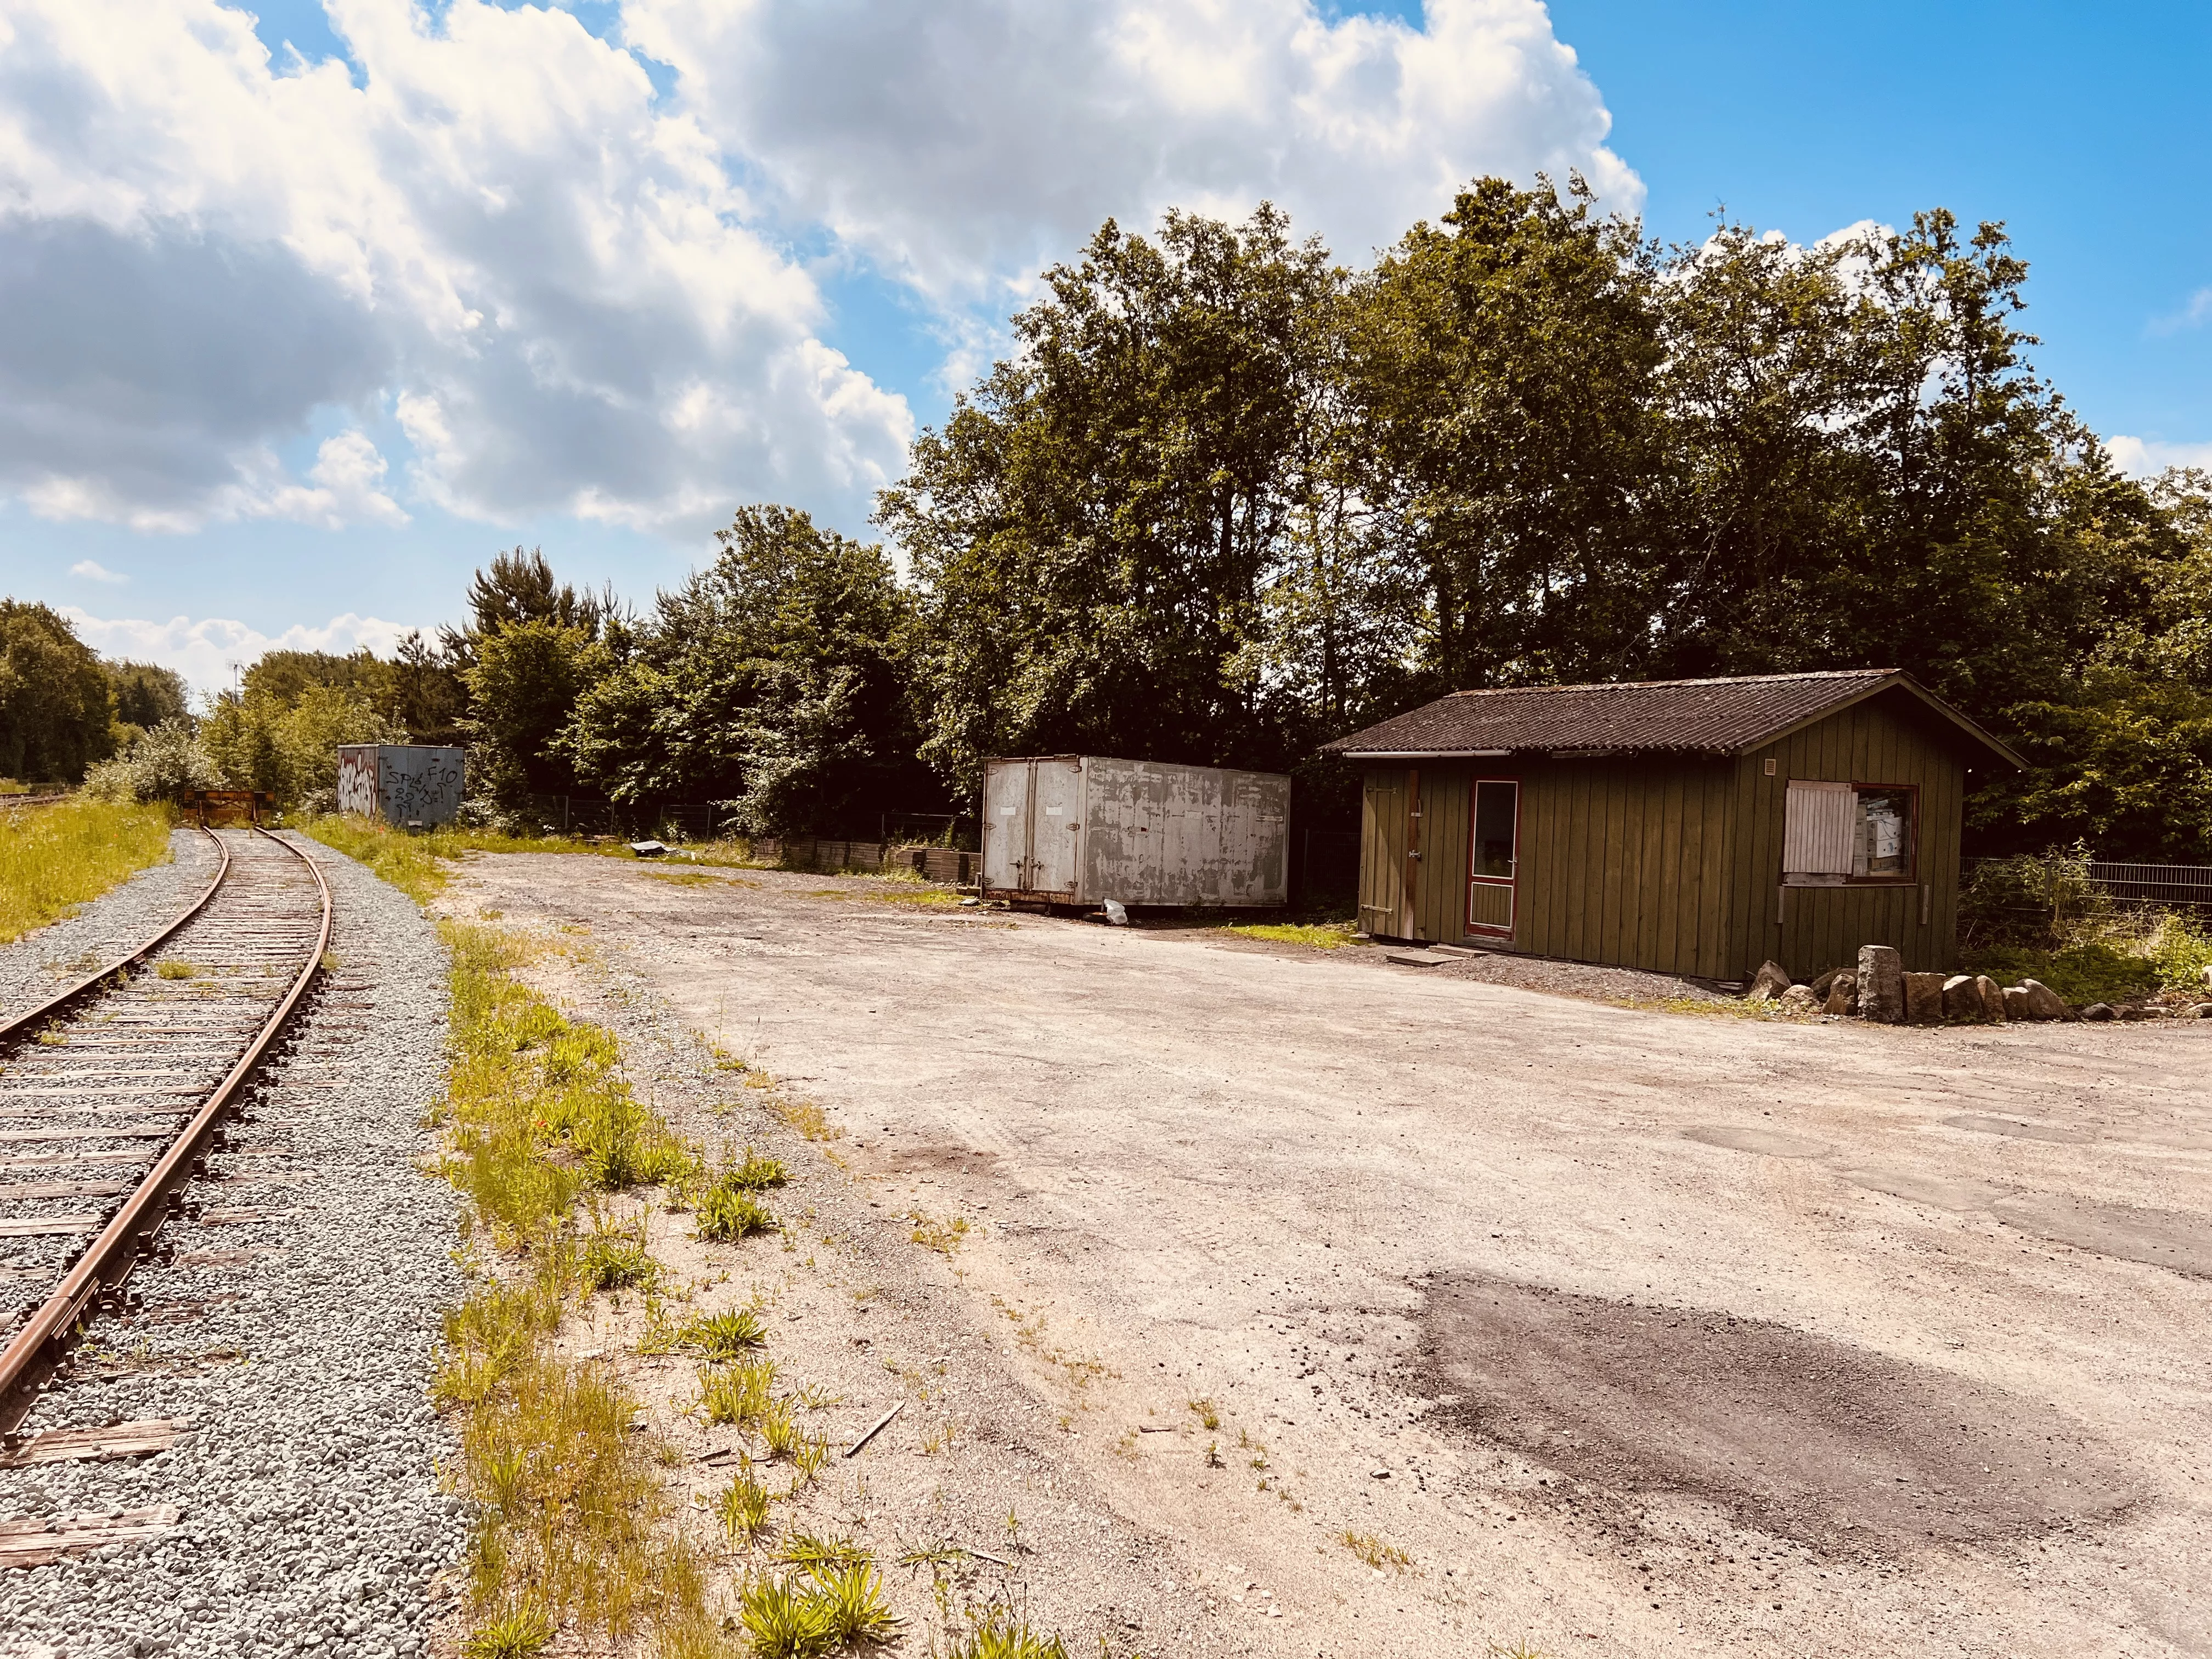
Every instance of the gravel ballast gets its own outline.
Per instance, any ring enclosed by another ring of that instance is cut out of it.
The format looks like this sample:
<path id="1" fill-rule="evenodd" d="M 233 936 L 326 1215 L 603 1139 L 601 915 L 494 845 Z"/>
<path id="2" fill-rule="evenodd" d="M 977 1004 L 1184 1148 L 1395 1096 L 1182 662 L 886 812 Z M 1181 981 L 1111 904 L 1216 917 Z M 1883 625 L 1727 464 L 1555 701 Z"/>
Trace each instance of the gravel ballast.
<path id="1" fill-rule="evenodd" d="M 465 1289 L 453 1258 L 457 1199 L 416 1163 L 432 1143 L 422 1118 L 441 1089 L 447 1007 L 445 954 L 433 927 L 406 897 L 320 844 L 297 840 L 324 869 L 336 900 L 335 967 L 261 1103 L 186 1194 L 209 1215 L 259 1218 L 173 1222 L 173 1261 L 142 1263 L 130 1284 L 141 1303 L 130 1317 L 105 1319 L 23 1427 L 27 1432 L 153 1419 L 187 1419 L 194 1426 L 172 1450 L 122 1462 L 46 1464 L 0 1472 L 0 1515 L 55 1516 L 178 1506 L 179 1528 L 152 1543 L 107 1546 L 84 1558 L 0 1573 L 0 1654 L 63 1656 L 318 1654 L 372 1659 L 422 1652 L 434 1616 L 432 1576 L 458 1558 L 466 1528 L 460 1500 L 440 1491 L 435 1469 L 453 1450 L 427 1398 L 441 1314 Z M 145 930 L 143 919 L 180 907 L 207 872 L 179 860 L 138 878 L 69 924 L 76 950 Z M 53 927 L 24 943 L 42 961 L 53 956 Z"/>
<path id="2" fill-rule="evenodd" d="M 14 1012 L 33 1006 L 75 979 L 131 950 L 192 902 L 212 878 L 220 856 L 206 837 L 195 830 L 181 828 L 171 832 L 171 861 L 149 866 L 73 916 L 63 919 L 0 947 L 0 1011 Z"/>

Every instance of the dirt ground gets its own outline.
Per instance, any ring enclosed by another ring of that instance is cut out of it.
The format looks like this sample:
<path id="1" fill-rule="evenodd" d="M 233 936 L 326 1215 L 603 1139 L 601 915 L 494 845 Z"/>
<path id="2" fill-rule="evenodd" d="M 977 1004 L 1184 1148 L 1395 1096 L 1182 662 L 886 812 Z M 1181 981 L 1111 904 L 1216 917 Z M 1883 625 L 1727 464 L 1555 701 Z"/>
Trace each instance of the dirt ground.
<path id="1" fill-rule="evenodd" d="M 687 881 L 599 858 L 475 858 L 446 906 L 581 927 L 687 1022 L 823 1108 L 889 1272 L 925 1318 L 945 1400 L 972 1391 L 981 1434 L 1011 1433 L 1071 1517 L 1100 1505 L 1095 1547 L 1070 1518 L 1030 1571 L 1079 1584 L 1116 1651 L 1368 1656 L 1526 1649 L 1553 1655 L 2076 1656 L 2212 1654 L 2212 1024 L 1921 1030 L 1692 1018 L 1521 989 L 1340 952 L 964 910 L 896 884 L 744 871 Z M 975 1224 L 952 1255 L 891 1250 L 916 1211 Z M 824 1295 L 807 1310 L 848 1345 L 872 1317 Z M 908 1457 L 936 1418 L 911 1410 L 885 1435 Z"/>

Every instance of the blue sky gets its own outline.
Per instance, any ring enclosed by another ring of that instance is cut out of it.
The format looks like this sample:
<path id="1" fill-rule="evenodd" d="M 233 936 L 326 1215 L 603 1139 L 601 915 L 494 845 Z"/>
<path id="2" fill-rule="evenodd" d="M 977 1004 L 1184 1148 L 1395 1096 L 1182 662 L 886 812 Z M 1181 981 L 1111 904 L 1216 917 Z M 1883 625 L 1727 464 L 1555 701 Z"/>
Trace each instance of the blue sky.
<path id="1" fill-rule="evenodd" d="M 854 532 L 905 441 L 989 356 L 1030 276 L 1107 212 L 1139 222 L 1172 201 L 1227 210 L 1265 193 L 1356 259 L 1471 172 L 1583 165 L 1668 240 L 1700 237 L 1717 209 L 1802 240 L 1933 205 L 2006 222 L 2027 258 L 2039 363 L 2090 422 L 2142 465 L 2212 450 L 2212 235 L 2203 203 L 2212 9 L 2194 6 L 1654 4 L 1597 0 L 1480 0 L 1320 12 L 1360 70 L 1342 76 L 1297 44 L 1306 0 L 1251 0 L 1202 26 L 1129 0 L 1009 15 L 1006 0 L 828 0 L 725 18 L 708 0 L 576 3 L 568 21 L 448 0 L 427 33 L 393 0 L 261 5 L 250 38 L 204 53 L 209 28 L 128 52 L 98 15 L 106 0 L 33 0 L 32 46 L 0 80 L 0 106 L 48 112 L 102 82 L 144 128 L 126 155 L 99 121 L 55 124 L 25 212 L 0 225 L 0 273 L 21 270 L 0 337 L 0 586 L 80 611 L 96 643 L 178 662 L 204 684 L 271 638 L 337 646 L 453 617 L 467 572 L 502 545 L 541 544 L 563 574 L 645 597 L 699 559 L 734 501 L 787 499 Z M 1343 115 L 1401 118 L 1388 143 L 1334 136 L 1310 116 L 1332 102 Z M 1102 69 L 1098 17 L 1144 45 Z M 1408 90 L 1417 64 L 1450 95 L 1425 106 Z"/>

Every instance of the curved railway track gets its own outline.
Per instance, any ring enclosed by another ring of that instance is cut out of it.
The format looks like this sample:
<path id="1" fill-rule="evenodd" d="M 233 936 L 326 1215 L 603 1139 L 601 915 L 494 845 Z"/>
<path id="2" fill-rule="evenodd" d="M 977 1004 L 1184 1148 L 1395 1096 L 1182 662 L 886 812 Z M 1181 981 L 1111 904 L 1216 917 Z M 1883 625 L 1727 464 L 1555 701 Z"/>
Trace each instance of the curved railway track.
<path id="1" fill-rule="evenodd" d="M 38 1006 L 0 1023 L 0 1252 L 14 1255 L 9 1288 L 28 1282 L 33 1291 L 0 1316 L 0 1431 L 15 1431 L 91 1314 L 103 1303 L 120 1303 L 131 1267 L 158 1243 L 163 1224 L 188 1210 L 185 1187 L 222 1145 L 225 1117 L 245 1112 L 257 1066 L 283 1042 L 283 1029 L 307 994 L 329 945 L 332 919 L 330 890 L 313 860 L 262 830 L 204 830 L 221 852 L 216 874 L 191 906 L 132 951 L 88 974 Z"/>

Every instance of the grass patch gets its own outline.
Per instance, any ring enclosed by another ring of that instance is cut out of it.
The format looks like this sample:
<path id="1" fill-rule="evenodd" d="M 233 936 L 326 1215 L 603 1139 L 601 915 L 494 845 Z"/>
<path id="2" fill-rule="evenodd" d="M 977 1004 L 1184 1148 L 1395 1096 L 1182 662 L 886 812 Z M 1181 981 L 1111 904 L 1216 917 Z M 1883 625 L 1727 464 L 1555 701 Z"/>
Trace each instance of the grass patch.
<path id="1" fill-rule="evenodd" d="M 325 814 L 299 818 L 292 827 L 352 858 L 421 902 L 427 902 L 443 889 L 451 875 L 448 865 L 470 852 L 587 854 L 605 851 L 574 840 L 551 836 L 513 836 L 486 830 L 446 827 L 411 833 L 359 815 Z"/>
<path id="2" fill-rule="evenodd" d="M 754 1659 L 808 1659 L 860 1644 L 882 1644 L 895 1637 L 898 1624 L 884 1597 L 879 1573 L 865 1559 L 848 1565 L 811 1570 L 759 1572 L 749 1577 L 741 1591 L 738 1623 L 749 1639 Z"/>
<path id="3" fill-rule="evenodd" d="M 729 1243 L 755 1234 L 775 1230 L 776 1218 L 751 1190 L 735 1185 L 725 1176 L 700 1196 L 696 1206 L 696 1232 L 701 1239 Z"/>
<path id="4" fill-rule="evenodd" d="M 955 1637 L 946 1653 L 946 1659 L 1071 1659 L 1063 1640 L 1057 1634 L 1037 1632 L 1015 1613 L 1001 1606 L 994 1605 L 972 1614 L 970 1626 Z"/>
<path id="5" fill-rule="evenodd" d="M 472 1653 L 522 1653 L 534 1623 L 602 1629 L 614 1640 L 700 1628 L 708 1615 L 702 1565 L 672 1529 L 653 1437 L 631 1431 L 638 1402 L 596 1367 L 567 1363 L 549 1350 L 568 1305 L 594 1286 L 647 1282 L 654 1267 L 637 1233 L 598 1225 L 579 1238 L 572 1209 L 586 1189 L 630 1177 L 673 1142 L 665 1126 L 630 1100 L 611 1035 L 568 1020 L 513 977 L 530 947 L 494 929 L 449 923 L 441 927 L 452 953 L 453 1024 L 447 1095 L 441 1109 L 448 1151 L 444 1171 L 469 1200 L 464 1227 L 473 1249 L 495 1252 L 500 1268 L 447 1316 L 434 1400 L 454 1418 L 462 1454 L 456 1480 L 476 1510 L 467 1559 Z"/>
<path id="6" fill-rule="evenodd" d="M 1336 950 L 1355 943 L 1356 924 L 1351 921 L 1321 924 L 1232 924 L 1225 931 L 1249 939 L 1296 945 L 1322 950 Z"/>
<path id="7" fill-rule="evenodd" d="M 1370 1567 L 1378 1571 L 1389 1568 L 1402 1573 L 1411 1567 L 1411 1558 L 1402 1548 L 1388 1543 L 1374 1534 L 1347 1530 L 1340 1534 L 1339 1540 L 1358 1559 Z"/>
<path id="8" fill-rule="evenodd" d="M 715 1508 L 716 1516 L 732 1541 L 747 1547 L 769 1528 L 770 1496 L 753 1474 L 749 1463 L 736 1474 L 717 1499 Z"/>
<path id="9" fill-rule="evenodd" d="M 698 1380 L 702 1394 L 697 1407 L 710 1425 L 750 1426 L 760 1421 L 774 1402 L 775 1368 L 772 1361 L 764 1358 L 742 1363 L 709 1365 L 701 1370 Z"/>
<path id="10" fill-rule="evenodd" d="M 739 1358 L 748 1351 L 765 1345 L 765 1332 L 757 1311 L 748 1308 L 695 1316 L 684 1322 L 675 1333 L 675 1346 L 700 1352 L 711 1363 L 725 1363 Z"/>
<path id="11" fill-rule="evenodd" d="M 157 965 L 156 975 L 162 980 L 176 981 L 189 980 L 196 977 L 199 971 L 196 964 L 179 959 L 164 959 Z"/>
<path id="12" fill-rule="evenodd" d="M 143 868 L 169 860 L 170 817 L 167 808 L 73 799 L 42 806 L 0 810 L 0 943 L 5 943 L 73 913 L 79 906 L 95 900 Z"/>
<path id="13" fill-rule="evenodd" d="M 941 1219 L 917 1214 L 910 1239 L 915 1243 L 949 1256 L 957 1251 L 972 1229 L 966 1218 L 957 1216 Z"/>

